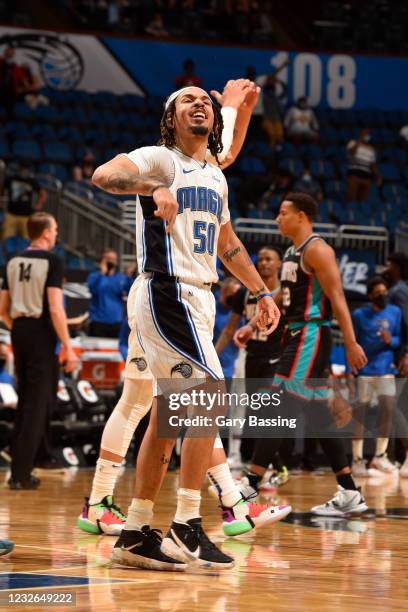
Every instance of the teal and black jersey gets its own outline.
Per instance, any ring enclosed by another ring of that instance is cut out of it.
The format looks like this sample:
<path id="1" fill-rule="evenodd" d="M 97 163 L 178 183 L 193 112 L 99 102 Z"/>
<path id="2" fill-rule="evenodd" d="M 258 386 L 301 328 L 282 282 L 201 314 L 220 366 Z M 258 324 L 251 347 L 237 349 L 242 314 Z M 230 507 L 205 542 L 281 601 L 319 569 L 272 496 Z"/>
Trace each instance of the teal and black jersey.
<path id="1" fill-rule="evenodd" d="M 283 259 L 281 277 L 282 299 L 283 312 L 285 317 L 285 322 L 289 324 L 293 323 L 315 321 L 330 321 L 332 317 L 332 311 L 330 302 L 325 295 L 316 276 L 312 272 L 307 270 L 303 260 L 305 251 L 308 245 L 315 240 L 324 240 L 317 234 L 312 234 L 298 247 L 291 246 L 286 252 Z"/>

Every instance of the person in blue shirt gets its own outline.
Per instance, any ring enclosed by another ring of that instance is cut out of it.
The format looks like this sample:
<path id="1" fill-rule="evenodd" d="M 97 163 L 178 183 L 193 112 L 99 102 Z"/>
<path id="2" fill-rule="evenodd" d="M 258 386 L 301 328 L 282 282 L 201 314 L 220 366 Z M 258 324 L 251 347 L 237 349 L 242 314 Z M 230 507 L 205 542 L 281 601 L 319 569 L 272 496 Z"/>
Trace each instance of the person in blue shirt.
<path id="1" fill-rule="evenodd" d="M 397 467 L 389 461 L 386 453 L 391 427 L 396 395 L 394 352 L 401 344 L 401 310 L 396 306 L 388 303 L 388 293 L 384 278 L 376 277 L 369 282 L 367 288 L 367 295 L 371 303 L 357 309 L 352 313 L 353 323 L 357 341 L 365 351 L 368 361 L 366 365 L 358 371 L 358 402 L 354 413 L 355 423 L 354 437 L 352 445 L 353 451 L 353 475 L 358 476 L 366 476 L 371 475 L 373 470 L 388 474 L 395 472 Z M 370 470 L 367 470 L 363 457 L 364 420 L 366 411 L 371 401 L 376 394 L 379 408 L 378 432 L 375 455 L 370 464 Z"/>
<path id="2" fill-rule="evenodd" d="M 222 284 L 220 290 L 215 294 L 216 306 L 216 312 L 213 341 L 215 345 L 218 339 L 229 320 L 231 313 L 231 307 L 227 305 L 228 299 L 236 293 L 241 287 L 240 281 L 233 277 L 227 277 Z M 238 355 L 238 347 L 231 340 L 219 355 L 220 362 L 223 370 L 224 376 L 227 381 L 233 377 L 235 366 L 235 362 Z"/>
<path id="3" fill-rule="evenodd" d="M 109 249 L 104 252 L 100 265 L 100 270 L 90 273 L 87 281 L 88 287 L 91 293 L 89 335 L 92 336 L 112 338 L 118 338 L 120 328 L 124 315 L 124 307 L 123 298 L 128 292 L 132 284 L 133 279 L 118 270 L 118 255 L 116 251 Z"/>

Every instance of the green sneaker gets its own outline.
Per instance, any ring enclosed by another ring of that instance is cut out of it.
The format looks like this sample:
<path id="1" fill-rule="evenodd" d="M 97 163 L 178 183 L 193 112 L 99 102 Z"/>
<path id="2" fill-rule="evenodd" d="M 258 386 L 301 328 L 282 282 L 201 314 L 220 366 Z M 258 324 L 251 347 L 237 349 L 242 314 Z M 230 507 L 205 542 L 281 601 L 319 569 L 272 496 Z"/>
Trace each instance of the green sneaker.
<path id="1" fill-rule="evenodd" d="M 89 498 L 85 498 L 83 509 L 77 520 L 77 526 L 83 531 L 88 533 L 100 535 L 101 534 L 117 536 L 121 533 L 126 521 L 126 517 L 114 503 L 113 496 L 109 495 L 103 498 L 98 504 L 89 505 Z"/>
<path id="2" fill-rule="evenodd" d="M 272 524 L 284 518 L 290 513 L 292 509 L 290 505 L 274 506 L 266 504 L 260 504 L 252 502 L 245 502 L 245 500 L 241 500 L 231 508 L 222 507 L 223 517 L 223 521 L 222 525 L 225 536 L 237 536 L 268 524 Z"/>

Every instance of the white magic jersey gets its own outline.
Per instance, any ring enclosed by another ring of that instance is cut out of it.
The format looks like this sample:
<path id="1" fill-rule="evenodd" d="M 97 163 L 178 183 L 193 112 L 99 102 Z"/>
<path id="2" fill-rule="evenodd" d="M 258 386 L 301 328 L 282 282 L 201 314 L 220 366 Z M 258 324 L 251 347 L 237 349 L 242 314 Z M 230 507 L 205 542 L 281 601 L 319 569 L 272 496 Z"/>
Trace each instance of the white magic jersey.
<path id="1" fill-rule="evenodd" d="M 155 272 L 178 277 L 185 282 L 199 283 L 214 282 L 218 280 L 216 269 L 217 248 L 220 226 L 230 220 L 227 183 L 222 171 L 216 166 L 208 162 L 200 163 L 185 155 L 177 149 L 170 150 L 164 146 L 141 147 L 125 156 L 137 165 L 141 174 L 152 176 L 166 183 L 179 206 L 178 215 L 171 234 L 166 234 L 165 223 L 161 218 L 154 216 L 154 212 L 157 208 L 151 196 L 138 196 L 136 207 L 136 233 L 138 266 L 139 272 Z"/>

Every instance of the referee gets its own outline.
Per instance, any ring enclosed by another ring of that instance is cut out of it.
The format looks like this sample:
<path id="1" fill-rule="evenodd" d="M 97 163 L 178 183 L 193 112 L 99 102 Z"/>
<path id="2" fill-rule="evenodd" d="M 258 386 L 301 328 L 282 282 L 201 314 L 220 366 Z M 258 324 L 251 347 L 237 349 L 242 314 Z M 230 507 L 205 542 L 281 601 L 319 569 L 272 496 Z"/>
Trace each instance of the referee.
<path id="1" fill-rule="evenodd" d="M 51 252 L 55 244 L 57 236 L 57 223 L 53 216 L 44 212 L 36 212 L 30 216 L 27 222 L 27 229 L 31 244 L 25 251 L 12 257 L 8 263 L 3 287 L 0 297 L 0 315 L 5 323 L 10 328 L 17 380 L 18 403 L 17 407 L 12 448 L 11 478 L 9 482 L 10 489 L 36 489 L 41 481 L 31 474 L 36 455 L 47 426 L 47 407 L 54 391 L 54 359 L 57 337 L 58 336 L 64 348 L 66 357 L 66 371 L 72 371 L 77 366 L 78 360 L 71 346 L 62 296 L 63 263 L 60 257 Z"/>

